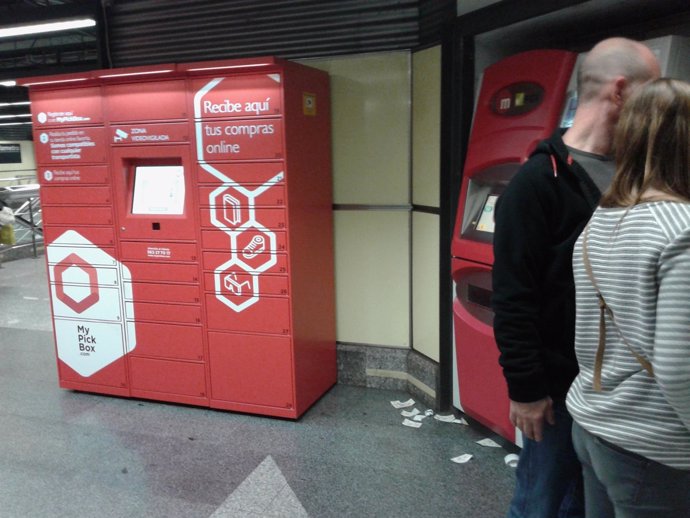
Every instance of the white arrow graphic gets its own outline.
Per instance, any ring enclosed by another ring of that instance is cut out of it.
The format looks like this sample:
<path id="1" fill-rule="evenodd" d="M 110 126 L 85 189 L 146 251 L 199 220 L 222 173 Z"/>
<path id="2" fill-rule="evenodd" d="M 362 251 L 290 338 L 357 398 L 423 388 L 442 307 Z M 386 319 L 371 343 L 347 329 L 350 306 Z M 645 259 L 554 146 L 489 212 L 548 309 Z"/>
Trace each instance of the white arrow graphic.
<path id="1" fill-rule="evenodd" d="M 295 494 L 290 487 L 287 481 L 271 456 L 267 456 L 262 462 L 228 497 L 209 518 L 272 517 L 308 518 L 308 514 Z"/>

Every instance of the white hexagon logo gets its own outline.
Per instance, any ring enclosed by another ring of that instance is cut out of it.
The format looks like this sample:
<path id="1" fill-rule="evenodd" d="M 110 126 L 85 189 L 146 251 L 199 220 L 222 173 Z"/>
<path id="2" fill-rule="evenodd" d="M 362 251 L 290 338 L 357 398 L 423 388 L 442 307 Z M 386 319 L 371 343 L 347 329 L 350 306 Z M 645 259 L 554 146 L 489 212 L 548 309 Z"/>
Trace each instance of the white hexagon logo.
<path id="1" fill-rule="evenodd" d="M 130 270 L 77 232 L 69 230 L 48 245 L 46 250 L 49 266 L 56 344 L 58 358 L 82 377 L 89 377 L 119 359 L 136 347 L 136 336 L 134 326 L 124 321 L 124 309 L 123 280 L 131 279 Z M 98 284 L 99 270 L 110 279 L 117 279 L 117 286 L 103 286 Z M 134 316 L 130 313 L 129 318 L 134 321 Z"/>

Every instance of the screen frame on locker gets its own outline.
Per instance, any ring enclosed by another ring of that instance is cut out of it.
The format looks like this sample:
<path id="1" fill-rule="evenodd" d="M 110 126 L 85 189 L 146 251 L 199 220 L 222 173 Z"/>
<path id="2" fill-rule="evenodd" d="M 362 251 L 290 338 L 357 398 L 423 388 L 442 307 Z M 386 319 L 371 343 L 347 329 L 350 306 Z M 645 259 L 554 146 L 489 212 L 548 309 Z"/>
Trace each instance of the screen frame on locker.
<path id="1" fill-rule="evenodd" d="M 127 189 L 127 197 L 126 202 L 127 212 L 127 216 L 142 219 L 173 218 L 184 218 L 187 214 L 187 196 L 189 195 L 187 187 L 187 177 L 190 171 L 184 165 L 181 157 L 157 157 L 155 158 L 146 158 L 126 159 L 124 162 L 124 172 L 126 176 L 125 184 Z M 182 168 L 181 184 L 183 189 L 183 193 L 179 204 L 181 204 L 181 212 L 141 212 L 135 210 L 135 201 L 137 185 L 137 168 L 157 168 L 159 167 L 164 168 Z"/>

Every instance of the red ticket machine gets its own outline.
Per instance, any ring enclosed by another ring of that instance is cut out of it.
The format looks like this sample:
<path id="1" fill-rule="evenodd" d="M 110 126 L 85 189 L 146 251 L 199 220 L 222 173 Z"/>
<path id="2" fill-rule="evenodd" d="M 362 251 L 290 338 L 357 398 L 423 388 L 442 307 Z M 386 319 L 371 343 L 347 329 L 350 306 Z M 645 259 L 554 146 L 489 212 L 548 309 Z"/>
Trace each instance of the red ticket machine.
<path id="1" fill-rule="evenodd" d="M 326 73 L 272 57 L 96 71 L 73 75 L 26 79 L 31 95 L 37 164 L 43 202 L 43 213 L 60 385 L 65 388 L 184 403 L 291 418 L 298 417 L 336 382 L 329 80 Z"/>
<path id="2" fill-rule="evenodd" d="M 458 397 L 461 409 L 470 416 L 509 440 L 519 443 L 515 429 L 508 420 L 509 402 L 506 386 L 498 360 L 498 353 L 492 328 L 493 316 L 490 303 L 491 293 L 491 269 L 493 262 L 492 238 L 494 225 L 493 211 L 500 194 L 519 167 L 526 159 L 538 141 L 550 135 L 557 126 L 562 112 L 566 91 L 576 57 L 573 53 L 555 50 L 537 50 L 514 55 L 487 68 L 484 73 L 467 153 L 452 245 L 452 272 L 456 293 L 453 304 Z"/>

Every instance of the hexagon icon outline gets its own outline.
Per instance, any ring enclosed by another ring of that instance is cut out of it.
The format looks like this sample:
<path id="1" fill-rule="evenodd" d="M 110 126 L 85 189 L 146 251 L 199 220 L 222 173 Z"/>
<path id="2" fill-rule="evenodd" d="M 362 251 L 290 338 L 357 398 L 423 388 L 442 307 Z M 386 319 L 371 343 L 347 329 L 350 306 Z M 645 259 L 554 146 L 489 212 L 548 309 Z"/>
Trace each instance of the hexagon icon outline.
<path id="1" fill-rule="evenodd" d="M 57 354 L 58 358 L 81 376 L 88 378 L 132 351 L 136 348 L 136 329 L 132 321 L 124 321 L 122 315 L 124 300 L 123 285 L 132 279 L 129 268 L 79 233 L 71 229 L 66 231 L 46 246 L 46 256 L 50 265 L 49 274 L 52 287 L 51 294 L 54 309 L 57 303 L 64 306 L 70 312 L 59 315 L 53 314 Z M 65 268 L 72 259 L 72 253 L 90 265 L 101 266 L 115 270 L 119 278 L 118 287 L 103 287 L 99 302 L 93 305 L 81 315 L 56 297 L 57 278 L 54 265 L 62 264 Z M 78 348 L 79 326 L 88 327 L 96 341 L 96 351 L 83 351 Z M 134 314 L 129 317 L 134 321 Z"/>
<path id="2" fill-rule="evenodd" d="M 75 253 L 71 253 L 61 261 L 54 266 L 54 273 L 56 281 L 56 297 L 76 313 L 80 314 L 95 304 L 99 301 L 97 269 L 83 259 Z M 80 301 L 75 301 L 64 289 L 65 285 L 63 281 L 63 276 L 66 270 L 73 267 L 81 268 L 88 276 L 89 280 L 89 294 Z"/>
<path id="3" fill-rule="evenodd" d="M 237 264 L 234 258 L 217 268 L 214 273 L 215 296 L 219 301 L 237 313 L 241 312 L 249 307 L 259 301 L 259 276 L 246 271 L 252 278 L 252 297 L 247 299 L 239 305 L 223 294 L 224 282 L 223 275 L 233 266 Z"/>
<path id="4" fill-rule="evenodd" d="M 232 247 L 238 251 L 234 258 L 235 264 L 241 265 L 249 274 L 253 272 L 260 273 L 264 272 L 277 264 L 277 239 L 275 233 L 261 226 L 254 220 L 246 222 L 242 227 L 240 231 L 235 231 L 233 236 L 231 236 Z M 268 254 L 267 252 L 258 255 L 268 257 L 265 263 L 257 267 L 252 266 L 241 259 L 239 247 L 237 244 L 237 238 L 246 230 L 250 228 L 268 236 L 270 245 Z M 234 236 L 234 243 L 232 240 Z"/>
<path id="5" fill-rule="evenodd" d="M 243 226 L 248 222 L 252 221 L 254 217 L 254 199 L 242 193 L 233 186 L 224 185 L 217 188 L 209 194 L 209 204 L 211 209 L 210 218 L 213 225 L 227 232 L 231 232 Z M 242 200 L 238 199 L 231 193 L 225 193 L 231 189 L 246 198 L 247 204 L 242 206 Z M 225 215 L 228 211 L 229 206 L 232 210 L 232 215 L 230 219 L 226 218 Z M 216 203 L 218 197 L 221 197 L 221 204 Z M 219 218 L 219 211 L 224 215 Z"/>

